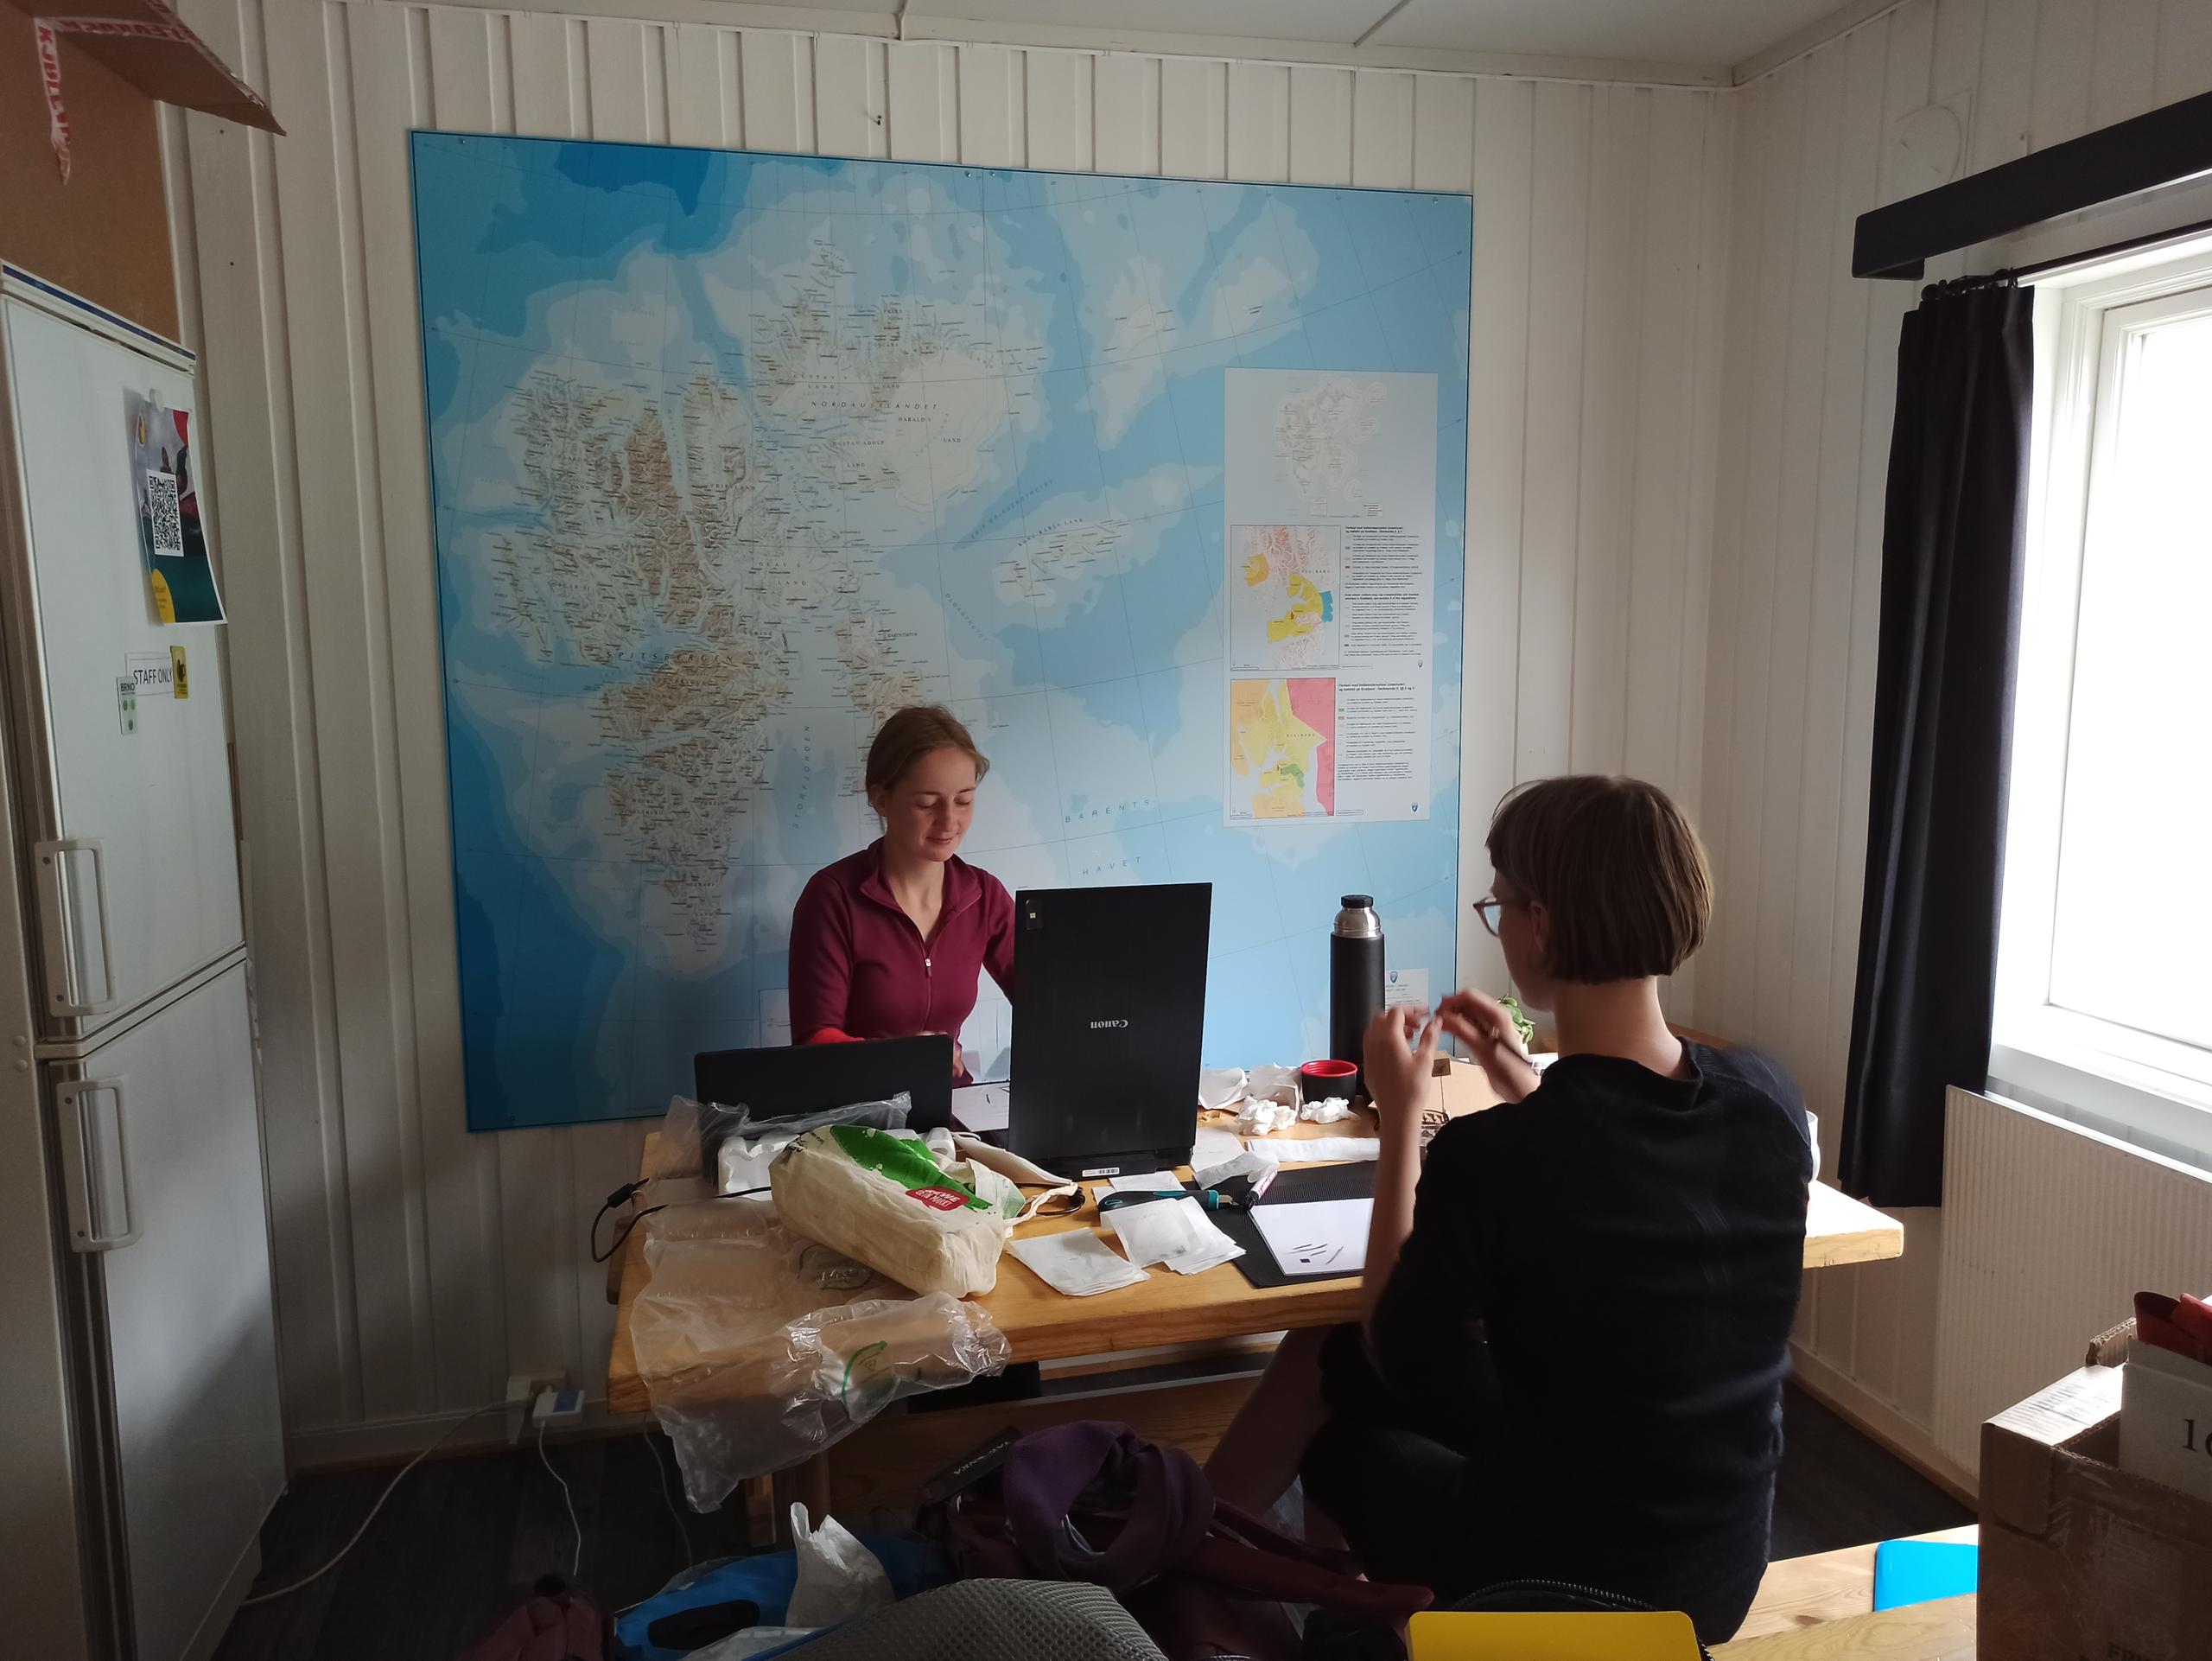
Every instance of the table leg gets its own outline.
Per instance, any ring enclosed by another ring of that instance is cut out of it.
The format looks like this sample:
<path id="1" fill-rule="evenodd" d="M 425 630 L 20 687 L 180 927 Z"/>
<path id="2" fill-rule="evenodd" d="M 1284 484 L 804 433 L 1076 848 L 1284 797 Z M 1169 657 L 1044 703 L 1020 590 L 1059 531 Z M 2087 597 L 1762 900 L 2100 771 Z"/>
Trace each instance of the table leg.
<path id="1" fill-rule="evenodd" d="M 772 1542 L 779 1547 L 791 1547 L 790 1507 L 795 1502 L 805 1504 L 810 1524 L 818 1525 L 830 1514 L 830 1493 L 829 1456 L 826 1451 L 817 1454 L 796 1466 L 776 1473 L 772 1479 Z"/>

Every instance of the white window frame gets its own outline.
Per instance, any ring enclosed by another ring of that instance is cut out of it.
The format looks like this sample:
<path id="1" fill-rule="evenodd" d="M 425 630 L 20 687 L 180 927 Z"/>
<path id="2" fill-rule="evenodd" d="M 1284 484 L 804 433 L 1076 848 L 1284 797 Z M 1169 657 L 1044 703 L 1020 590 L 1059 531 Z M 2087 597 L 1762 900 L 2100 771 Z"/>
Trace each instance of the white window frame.
<path id="1" fill-rule="evenodd" d="M 2052 1004 L 2049 994 L 2074 675 L 2074 653 L 2085 542 L 2104 506 L 2096 461 L 2113 440 L 2119 398 L 2099 395 L 2116 388 L 2126 336 L 2145 325 L 2212 311 L 2212 236 L 2087 265 L 2037 283 L 2035 317 L 2037 382 L 2032 419 L 2024 593 L 2018 659 L 1997 994 L 1989 1080 L 1991 1089 L 2200 1164 L 2212 1163 L 2212 1051 Z"/>

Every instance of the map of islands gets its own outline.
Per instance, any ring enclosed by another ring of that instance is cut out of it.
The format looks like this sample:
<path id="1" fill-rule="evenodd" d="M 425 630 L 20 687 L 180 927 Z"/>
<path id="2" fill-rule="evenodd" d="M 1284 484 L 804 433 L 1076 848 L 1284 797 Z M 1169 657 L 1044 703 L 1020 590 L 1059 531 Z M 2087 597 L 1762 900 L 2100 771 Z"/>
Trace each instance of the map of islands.
<path id="1" fill-rule="evenodd" d="M 788 1041 L 788 918 L 809 875 L 878 834 L 860 789 L 867 745 L 885 715 L 913 702 L 947 703 L 993 760 L 963 855 L 1012 887 L 1204 880 L 1216 889 L 1205 1049 L 1209 1063 L 1290 1059 L 1325 1047 L 1325 932 L 1349 869 L 1382 895 L 1395 961 L 1449 980 L 1454 953 L 1456 821 L 1392 825 L 1402 880 L 1367 875 L 1357 829 L 1333 824 L 1333 705 L 1324 678 L 1235 680 L 1244 773 L 1224 768 L 1224 638 L 1249 614 L 1268 671 L 1327 665 L 1336 648 L 1333 527 L 1256 526 L 1268 569 L 1246 595 L 1224 593 L 1224 372 L 1234 366 L 1439 375 L 1438 523 L 1463 520 L 1471 208 L 1465 196 L 1175 181 L 420 132 L 410 137 L 442 652 L 464 1078 L 472 1129 L 659 1114 L 702 1050 Z M 1270 445 L 1326 511 L 1360 491 L 1357 381 L 1287 404 Z M 1456 801 L 1459 544 L 1440 549 L 1438 615 L 1452 619 L 1435 692 L 1439 801 Z M 1007 1008 L 988 982 L 963 1041 L 982 1077 L 1004 1077 Z M 1264 822 L 1311 820 L 1294 849 Z"/>
<path id="2" fill-rule="evenodd" d="M 1234 791 L 1229 811 L 1233 819 L 1274 820 L 1332 817 L 1335 811 L 1336 682 L 1329 678 L 1231 680 L 1229 714 L 1231 776 L 1241 785 L 1249 780 L 1249 792 Z"/>
<path id="3" fill-rule="evenodd" d="M 1287 525 L 1233 526 L 1230 567 L 1235 577 L 1229 592 L 1230 670 L 1308 670 L 1334 666 L 1338 659 L 1340 529 L 1334 525 Z"/>

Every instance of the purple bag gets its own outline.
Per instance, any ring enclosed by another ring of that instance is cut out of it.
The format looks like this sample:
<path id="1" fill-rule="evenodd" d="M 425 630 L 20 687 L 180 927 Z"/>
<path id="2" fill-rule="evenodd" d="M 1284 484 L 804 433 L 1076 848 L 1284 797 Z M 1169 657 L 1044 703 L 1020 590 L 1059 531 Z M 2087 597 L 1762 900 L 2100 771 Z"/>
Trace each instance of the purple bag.
<path id="1" fill-rule="evenodd" d="M 1295 1658 L 1299 1641 L 1278 1606 L 1295 1602 L 1393 1623 L 1430 1606 L 1428 1589 L 1360 1580 L 1348 1554 L 1306 1545 L 1216 1500 L 1198 1465 L 1186 1453 L 1144 1441 L 1122 1423 L 1080 1421 L 1022 1437 L 1009 1448 L 995 1475 L 952 1494 L 938 1513 L 938 1529 L 960 1575 L 971 1578 L 1046 1577 L 1095 1582 L 1115 1592 L 1173 1661 L 1198 1661 L 1212 1657 Z"/>

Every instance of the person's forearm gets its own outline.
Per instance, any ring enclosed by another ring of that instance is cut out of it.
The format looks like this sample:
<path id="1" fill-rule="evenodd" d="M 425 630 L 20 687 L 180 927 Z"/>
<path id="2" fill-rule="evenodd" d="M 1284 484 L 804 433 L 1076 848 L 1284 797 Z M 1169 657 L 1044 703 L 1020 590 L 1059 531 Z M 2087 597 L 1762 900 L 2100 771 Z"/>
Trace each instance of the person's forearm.
<path id="1" fill-rule="evenodd" d="M 1369 1324 L 1395 1267 L 1402 1247 L 1412 1227 L 1420 1161 L 1417 1131 L 1409 1125 L 1402 1135 L 1382 1135 L 1378 1158 L 1370 1235 L 1363 1278 L 1362 1321 Z"/>
<path id="2" fill-rule="evenodd" d="M 1491 1079 L 1492 1085 L 1503 1100 L 1511 1102 L 1522 1101 L 1535 1090 L 1541 1079 L 1532 1064 L 1516 1056 L 1502 1059 L 1497 1067 L 1501 1076 Z"/>

